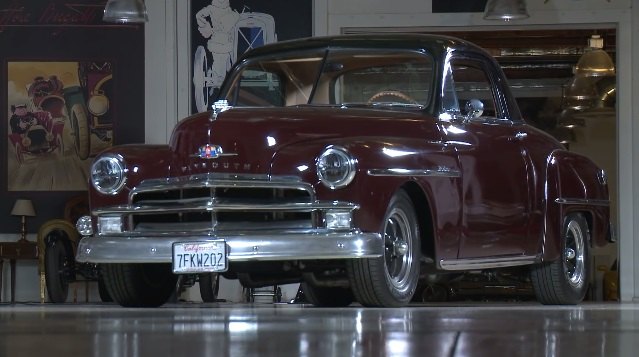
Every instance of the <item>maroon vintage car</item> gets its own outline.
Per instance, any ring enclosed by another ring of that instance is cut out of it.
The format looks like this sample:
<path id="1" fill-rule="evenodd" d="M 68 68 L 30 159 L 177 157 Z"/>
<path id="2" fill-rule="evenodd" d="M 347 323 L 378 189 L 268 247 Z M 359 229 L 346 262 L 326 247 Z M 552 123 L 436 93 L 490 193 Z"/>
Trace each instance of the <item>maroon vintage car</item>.
<path id="1" fill-rule="evenodd" d="M 587 158 L 568 151 L 552 137 L 525 123 L 498 64 L 480 48 L 459 39 L 440 36 L 400 34 L 315 38 L 284 42 L 257 48 L 242 56 L 224 81 L 220 97 L 210 112 L 187 117 L 176 126 L 169 145 L 135 145 L 114 147 L 97 156 L 91 170 L 91 215 L 78 220 L 78 229 L 84 236 L 78 248 L 77 261 L 99 263 L 110 295 L 122 306 L 159 306 L 168 300 L 180 275 L 215 273 L 238 280 L 248 288 L 300 281 L 307 300 L 318 306 L 345 306 L 355 301 L 365 306 L 394 307 L 409 303 L 421 281 L 443 281 L 461 272 L 518 267 L 521 278 L 531 282 L 539 302 L 550 304 L 574 304 L 584 299 L 591 276 L 589 250 L 610 240 L 609 203 L 605 173 Z"/>

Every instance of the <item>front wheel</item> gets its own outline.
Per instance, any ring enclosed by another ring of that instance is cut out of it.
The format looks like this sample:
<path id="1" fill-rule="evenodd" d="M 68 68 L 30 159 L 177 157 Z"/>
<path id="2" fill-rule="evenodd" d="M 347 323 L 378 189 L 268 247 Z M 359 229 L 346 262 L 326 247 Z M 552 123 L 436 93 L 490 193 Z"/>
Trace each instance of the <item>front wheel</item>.
<path id="1" fill-rule="evenodd" d="M 401 190 L 390 201 L 383 224 L 382 231 L 385 246 L 384 255 L 378 258 L 364 259 L 353 259 L 348 264 L 348 272 L 350 285 L 356 300 L 365 306 L 392 307 L 404 306 L 410 302 L 415 292 L 420 274 L 420 234 L 418 222 L 414 207 L 410 198 L 406 192 Z"/>
<path id="2" fill-rule="evenodd" d="M 67 301 L 69 283 L 72 279 L 71 275 L 74 268 L 74 257 L 72 253 L 68 251 L 64 244 L 61 240 L 57 240 L 46 246 L 45 250 L 44 261 L 46 287 L 50 301 L 56 303 L 63 303 Z"/>
<path id="3" fill-rule="evenodd" d="M 100 298 L 102 302 L 113 302 L 113 300 L 109 294 L 103 278 L 99 276 L 98 281 L 98 290 Z"/>
<path id="4" fill-rule="evenodd" d="M 562 249 L 560 259 L 555 261 L 533 266 L 531 270 L 531 279 L 537 300 L 543 304 L 556 304 L 560 305 L 577 304 L 583 300 L 586 294 L 590 280 L 589 255 L 590 234 L 586 220 L 582 214 L 574 213 L 565 217 L 561 245 Z"/>
<path id="5" fill-rule="evenodd" d="M 125 264 L 105 264 L 101 265 L 103 279 L 106 287 L 111 298 L 117 303 L 125 307 L 157 307 L 162 305 L 168 301 L 175 289 L 177 278 L 172 272 L 170 264 L 144 263 L 129 263 Z"/>
<path id="6" fill-rule="evenodd" d="M 201 297 L 203 302 L 216 302 L 219 290 L 219 275 L 216 273 L 202 273 L 198 275 L 199 289 Z"/>

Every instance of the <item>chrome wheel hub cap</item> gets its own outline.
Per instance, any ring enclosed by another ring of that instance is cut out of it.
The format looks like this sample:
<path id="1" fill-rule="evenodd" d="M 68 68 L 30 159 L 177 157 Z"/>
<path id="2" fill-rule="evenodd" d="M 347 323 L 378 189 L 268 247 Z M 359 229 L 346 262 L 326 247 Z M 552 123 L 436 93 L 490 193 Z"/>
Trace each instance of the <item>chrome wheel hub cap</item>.
<path id="1" fill-rule="evenodd" d="M 385 242 L 385 258 L 386 273 L 391 284 L 399 291 L 407 291 L 410 287 L 410 273 L 413 262 L 411 252 L 412 248 L 411 243 L 412 239 L 412 232 L 410 228 L 410 222 L 404 211 L 396 208 L 392 210 L 387 220 L 384 236 Z"/>
<path id="2" fill-rule="evenodd" d="M 569 284 L 578 289 L 582 287 L 585 283 L 586 276 L 585 257 L 585 236 L 580 225 L 575 221 L 571 221 L 568 225 L 565 239 L 564 262 L 565 273 Z"/>

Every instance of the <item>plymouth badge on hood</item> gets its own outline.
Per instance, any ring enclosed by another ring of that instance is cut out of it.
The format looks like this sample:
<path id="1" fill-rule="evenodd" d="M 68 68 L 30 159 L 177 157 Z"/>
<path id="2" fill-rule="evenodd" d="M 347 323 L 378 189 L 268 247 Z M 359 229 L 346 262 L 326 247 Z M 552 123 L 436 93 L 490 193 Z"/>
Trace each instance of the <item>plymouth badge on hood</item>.
<path id="1" fill-rule="evenodd" d="M 234 156 L 238 154 L 234 153 L 224 153 L 221 146 L 217 145 L 206 144 L 200 147 L 195 155 L 192 155 L 192 157 L 198 157 L 204 159 L 214 159 L 223 156 Z"/>

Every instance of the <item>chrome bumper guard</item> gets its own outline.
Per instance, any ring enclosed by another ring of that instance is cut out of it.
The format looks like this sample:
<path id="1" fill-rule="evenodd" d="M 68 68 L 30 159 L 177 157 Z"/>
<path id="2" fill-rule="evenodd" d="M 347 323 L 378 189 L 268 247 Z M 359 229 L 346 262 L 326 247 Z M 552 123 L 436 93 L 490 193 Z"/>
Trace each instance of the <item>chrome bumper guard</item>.
<path id="1" fill-rule="evenodd" d="M 295 177 L 283 176 L 215 174 L 204 174 L 166 179 L 152 179 L 143 181 L 129 193 L 128 204 L 94 208 L 87 222 L 87 227 L 92 227 L 91 220 L 97 219 L 97 231 L 79 229 L 84 236 L 79 243 L 76 258 L 77 262 L 106 263 L 167 263 L 172 261 L 172 247 L 175 242 L 204 242 L 212 240 L 225 240 L 227 247 L 227 257 L 230 262 L 258 260 L 291 260 L 371 258 L 383 256 L 385 243 L 379 233 L 363 233 L 351 224 L 350 214 L 360 207 L 355 203 L 335 201 L 317 201 L 313 186 Z M 251 212 L 267 213 L 274 220 L 265 222 L 251 221 Z M 178 216 L 186 221 L 165 222 L 161 219 L 144 220 L 148 217 L 168 215 Z M 117 229 L 100 228 L 100 218 L 114 218 Z M 189 221 L 186 217 L 192 213 L 210 215 L 203 220 Z M 238 220 L 226 220 L 218 215 L 228 214 L 245 215 Z M 328 213 L 334 222 L 339 222 L 338 226 L 328 224 Z M 280 221 L 276 217 L 294 215 Z M 317 226 L 321 220 L 325 226 Z"/>
<path id="2" fill-rule="evenodd" d="M 226 240 L 229 263 L 256 260 L 266 261 L 291 260 L 318 260 L 364 258 L 371 258 L 380 257 L 384 251 L 384 243 L 380 235 L 375 233 L 343 232 L 335 233 L 327 232 L 323 233 L 309 232 L 307 233 L 287 233 L 279 235 L 263 234 L 239 235 L 187 236 L 173 238 L 148 236 L 144 237 L 126 238 L 115 236 L 83 237 L 78 245 L 76 260 L 80 262 L 103 263 L 170 263 L 172 259 L 172 243 L 177 242 L 202 242 L 215 239 L 222 239 Z"/>

